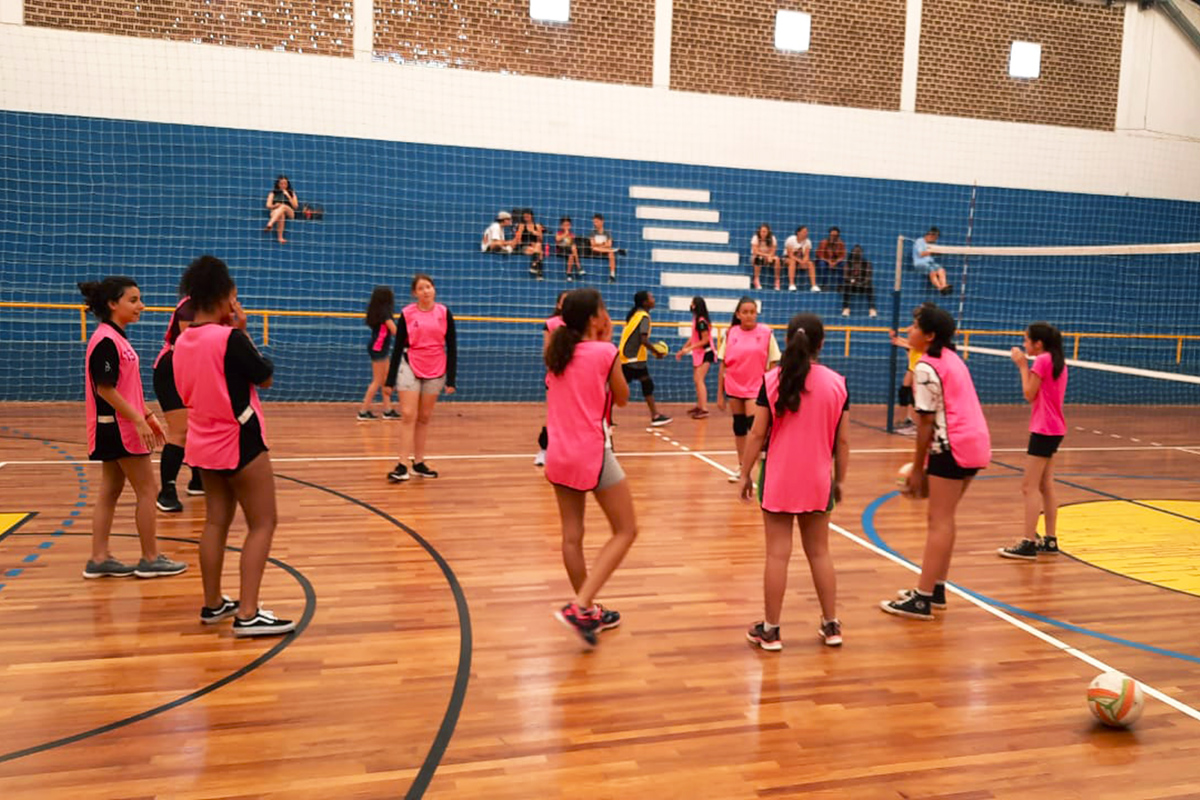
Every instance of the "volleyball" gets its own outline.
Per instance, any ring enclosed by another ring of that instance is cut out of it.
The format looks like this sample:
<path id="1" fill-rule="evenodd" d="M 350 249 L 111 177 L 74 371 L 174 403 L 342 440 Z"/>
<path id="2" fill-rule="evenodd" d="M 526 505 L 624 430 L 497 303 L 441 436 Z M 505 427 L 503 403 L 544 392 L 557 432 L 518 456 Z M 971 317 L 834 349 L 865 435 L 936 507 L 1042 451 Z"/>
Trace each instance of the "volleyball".
<path id="1" fill-rule="evenodd" d="M 897 486 L 905 486 L 913 468 L 913 462 L 908 462 L 901 466 L 897 472 L 896 479 Z"/>
<path id="2" fill-rule="evenodd" d="M 650 348 L 658 358 L 662 358 L 669 354 L 669 345 L 664 341 L 660 340 L 651 344 Z"/>
<path id="3" fill-rule="evenodd" d="M 1108 726 L 1122 728 L 1133 724 L 1142 715 L 1144 704 L 1144 692 L 1140 685 L 1133 679 L 1123 674 L 1111 671 L 1102 673 L 1093 680 L 1087 689 L 1087 703 L 1093 715 L 1102 723 Z"/>

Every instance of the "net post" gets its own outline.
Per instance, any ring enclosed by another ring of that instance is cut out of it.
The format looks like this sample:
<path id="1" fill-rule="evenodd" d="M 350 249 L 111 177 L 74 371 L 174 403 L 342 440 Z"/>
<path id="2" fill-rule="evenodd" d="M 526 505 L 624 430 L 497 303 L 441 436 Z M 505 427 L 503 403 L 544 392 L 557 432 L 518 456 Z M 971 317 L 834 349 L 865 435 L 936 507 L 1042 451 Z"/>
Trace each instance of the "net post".
<path id="1" fill-rule="evenodd" d="M 891 329 L 898 333 L 899 329 L 900 309 L 900 292 L 905 238 L 900 234 L 897 238 L 894 280 L 892 299 Z M 889 433 L 894 432 L 895 413 L 894 400 L 894 392 L 896 387 L 897 365 L 898 354 L 896 346 L 890 346 L 888 394 L 886 401 L 887 407 L 886 428 Z"/>

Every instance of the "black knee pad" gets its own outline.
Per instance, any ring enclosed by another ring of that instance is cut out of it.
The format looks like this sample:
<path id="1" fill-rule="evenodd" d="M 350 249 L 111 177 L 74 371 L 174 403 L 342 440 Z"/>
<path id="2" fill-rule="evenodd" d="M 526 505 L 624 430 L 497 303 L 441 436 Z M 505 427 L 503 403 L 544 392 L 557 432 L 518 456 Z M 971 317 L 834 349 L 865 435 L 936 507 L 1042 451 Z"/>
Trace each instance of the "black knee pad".
<path id="1" fill-rule="evenodd" d="M 733 414 L 733 431 L 735 436 L 744 436 L 748 434 L 751 428 L 753 417 L 749 415 L 737 414 Z"/>
<path id="2" fill-rule="evenodd" d="M 912 387 L 908 386 L 901 386 L 898 390 L 898 402 L 901 407 L 905 407 L 912 406 L 914 397 Z"/>
<path id="3" fill-rule="evenodd" d="M 642 392 L 644 397 L 653 396 L 655 386 L 654 382 L 651 378 L 647 377 L 641 380 Z"/>

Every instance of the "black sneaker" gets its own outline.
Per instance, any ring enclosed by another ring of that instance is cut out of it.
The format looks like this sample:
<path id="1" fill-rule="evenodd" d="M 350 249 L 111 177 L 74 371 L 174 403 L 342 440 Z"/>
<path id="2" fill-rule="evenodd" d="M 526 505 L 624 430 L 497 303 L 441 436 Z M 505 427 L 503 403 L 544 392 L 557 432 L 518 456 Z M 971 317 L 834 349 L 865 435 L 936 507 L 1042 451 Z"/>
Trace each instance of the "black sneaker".
<path id="1" fill-rule="evenodd" d="M 178 498 L 174 484 L 166 484 L 156 498 L 156 507 L 161 511 L 165 513 L 177 513 L 182 512 L 183 507 Z"/>
<path id="2" fill-rule="evenodd" d="M 608 282 L 611 283 L 616 283 L 616 276 L 611 274 L 610 274 L 608 278 Z"/>
<path id="3" fill-rule="evenodd" d="M 423 462 L 413 463 L 412 473 L 418 476 L 426 478 L 438 478 L 438 472 L 430 468 Z"/>
<path id="4" fill-rule="evenodd" d="M 772 631 L 768 633 L 765 629 L 765 623 L 761 621 L 755 623 L 753 627 L 745 634 L 748 640 L 764 650 L 773 651 L 780 651 L 782 647 L 780 628 L 778 626 Z"/>
<path id="5" fill-rule="evenodd" d="M 600 623 L 596 631 L 603 631 L 619 627 L 621 620 L 621 616 L 619 612 L 607 608 L 596 602 L 591 609 L 591 614 L 599 616 Z"/>
<path id="6" fill-rule="evenodd" d="M 254 616 L 248 619 L 235 618 L 232 626 L 234 635 L 240 637 L 263 636 L 286 634 L 294 630 L 297 624 L 293 621 L 278 618 L 270 611 L 259 608 Z"/>
<path id="7" fill-rule="evenodd" d="M 909 592 L 905 598 L 888 601 L 884 601 L 880 603 L 881 610 L 887 613 L 907 618 L 927 621 L 934 619 L 931 604 L 932 598 L 921 594 L 914 589 Z"/>
<path id="8" fill-rule="evenodd" d="M 402 418 L 401 414 L 393 409 L 388 409 L 382 413 L 381 418 L 385 420 L 398 420 Z"/>
<path id="9" fill-rule="evenodd" d="M 356 416 L 357 421 L 373 421 L 378 419 L 371 411 L 367 410 L 365 411 L 359 411 Z"/>
<path id="10" fill-rule="evenodd" d="M 186 491 L 189 496 L 200 496 L 205 494 L 202 479 L 198 472 L 193 471 L 192 476 L 188 483 Z"/>
<path id="11" fill-rule="evenodd" d="M 229 617 L 235 614 L 239 606 L 238 601 L 232 599 L 227 596 L 222 595 L 221 604 L 212 608 L 206 606 L 202 607 L 200 614 L 200 619 L 203 624 L 213 624 Z"/>
<path id="12" fill-rule="evenodd" d="M 396 465 L 394 469 L 387 474 L 387 478 L 389 482 L 396 483 L 406 481 L 410 479 L 410 476 L 407 467 L 401 462 Z"/>
<path id="13" fill-rule="evenodd" d="M 833 647 L 841 646 L 843 642 L 841 631 L 840 621 L 835 618 L 834 620 L 822 620 L 819 631 L 819 635 L 825 645 Z"/>
<path id="14" fill-rule="evenodd" d="M 597 642 L 596 634 L 601 623 L 600 618 L 593 614 L 591 610 L 582 610 L 575 602 L 563 606 L 560 610 L 555 612 L 556 618 L 563 624 L 577 633 L 588 646 L 594 646 Z"/>
<path id="15" fill-rule="evenodd" d="M 947 603 L 946 592 L 944 583 L 936 583 L 933 593 L 931 604 L 934 609 L 943 610 L 947 608 Z M 898 598 L 902 600 L 906 599 L 913 593 L 914 589 L 904 589 L 897 592 Z"/>
<path id="16" fill-rule="evenodd" d="M 658 414 L 651 419 L 650 426 L 657 427 L 664 426 L 672 422 L 672 418 L 662 414 Z"/>
<path id="17" fill-rule="evenodd" d="M 1012 559 L 1031 561 L 1035 561 L 1038 553 L 1038 546 L 1036 542 L 1024 538 L 1015 544 L 1008 547 L 998 548 L 997 553 L 1000 557 Z"/>
<path id="18" fill-rule="evenodd" d="M 1045 537 L 1038 540 L 1037 545 L 1037 553 L 1047 555 L 1056 555 L 1060 552 L 1058 546 L 1057 537 Z"/>

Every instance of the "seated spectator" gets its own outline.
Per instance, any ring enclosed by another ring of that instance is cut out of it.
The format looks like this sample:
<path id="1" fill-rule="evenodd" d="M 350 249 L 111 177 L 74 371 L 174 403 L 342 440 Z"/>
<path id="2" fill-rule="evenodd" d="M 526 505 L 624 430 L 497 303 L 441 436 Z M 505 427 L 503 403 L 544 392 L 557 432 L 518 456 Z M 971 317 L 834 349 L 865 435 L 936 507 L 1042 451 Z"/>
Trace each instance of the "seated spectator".
<path id="1" fill-rule="evenodd" d="M 615 264 L 615 255 L 625 255 L 625 250 L 616 248 L 610 231 L 605 231 L 603 214 L 597 213 L 593 217 L 593 229 L 590 235 L 590 244 L 593 253 L 599 256 L 607 256 L 610 270 L 609 283 L 616 283 Z"/>
<path id="2" fill-rule="evenodd" d="M 843 305 L 842 316 L 846 317 L 850 316 L 850 298 L 857 294 L 866 295 L 869 305 L 869 317 L 873 318 L 877 316 L 873 284 L 873 271 L 871 262 L 864 259 L 861 246 L 855 245 L 851 250 L 850 254 L 845 266 L 844 277 L 842 289 Z"/>
<path id="3" fill-rule="evenodd" d="M 287 242 L 283 234 L 286 221 L 295 217 L 295 211 L 298 207 L 298 200 L 287 176 L 282 174 L 277 177 L 273 188 L 266 200 L 266 207 L 270 213 L 269 220 L 265 228 L 266 233 L 276 228 L 278 242 L 282 244 Z"/>
<path id="4" fill-rule="evenodd" d="M 931 227 L 924 236 L 914 240 L 912 255 L 913 266 L 919 273 L 927 277 L 932 286 L 945 296 L 952 293 L 952 286 L 948 284 L 945 271 L 935 259 L 929 245 L 935 244 L 940 234 L 938 227 Z"/>
<path id="5" fill-rule="evenodd" d="M 582 268 L 572 228 L 572 220 L 565 216 L 560 219 L 560 227 L 555 236 L 556 253 L 567 258 L 566 277 L 568 281 L 573 281 L 576 273 L 581 277 L 585 274 Z M 572 271 L 573 266 L 575 270 L 575 275 Z"/>
<path id="6" fill-rule="evenodd" d="M 775 289 L 780 290 L 780 273 L 781 263 L 777 251 L 777 241 L 768 225 L 763 223 L 751 239 L 751 258 L 753 266 L 753 285 L 755 289 L 761 289 L 760 276 L 760 270 L 764 265 L 773 264 L 775 269 Z"/>
<path id="7" fill-rule="evenodd" d="M 490 224 L 483 234 L 481 242 L 481 251 L 510 254 L 513 252 L 516 240 L 509 240 L 505 238 L 505 229 L 512 224 L 512 218 L 510 213 L 506 211 L 499 211 L 494 221 Z"/>
<path id="8" fill-rule="evenodd" d="M 830 274 L 836 276 L 841 276 L 846 257 L 846 250 L 844 242 L 840 239 L 840 229 L 836 227 L 830 227 L 828 237 L 819 244 L 817 254 L 818 262 L 823 265 Z"/>
<path id="9" fill-rule="evenodd" d="M 543 249 L 544 227 L 535 222 L 532 210 L 527 209 L 522 212 L 522 220 L 516 230 L 514 237 L 524 254 L 530 256 L 529 273 L 538 280 L 543 280 Z"/>
<path id="10" fill-rule="evenodd" d="M 785 241 L 785 249 L 789 287 L 789 291 L 797 291 L 795 278 L 797 266 L 799 266 L 807 271 L 810 279 L 810 291 L 815 292 L 821 291 L 816 279 L 815 266 L 810 257 L 812 244 L 808 236 L 808 227 L 802 225 L 796 229 L 796 232 Z"/>

